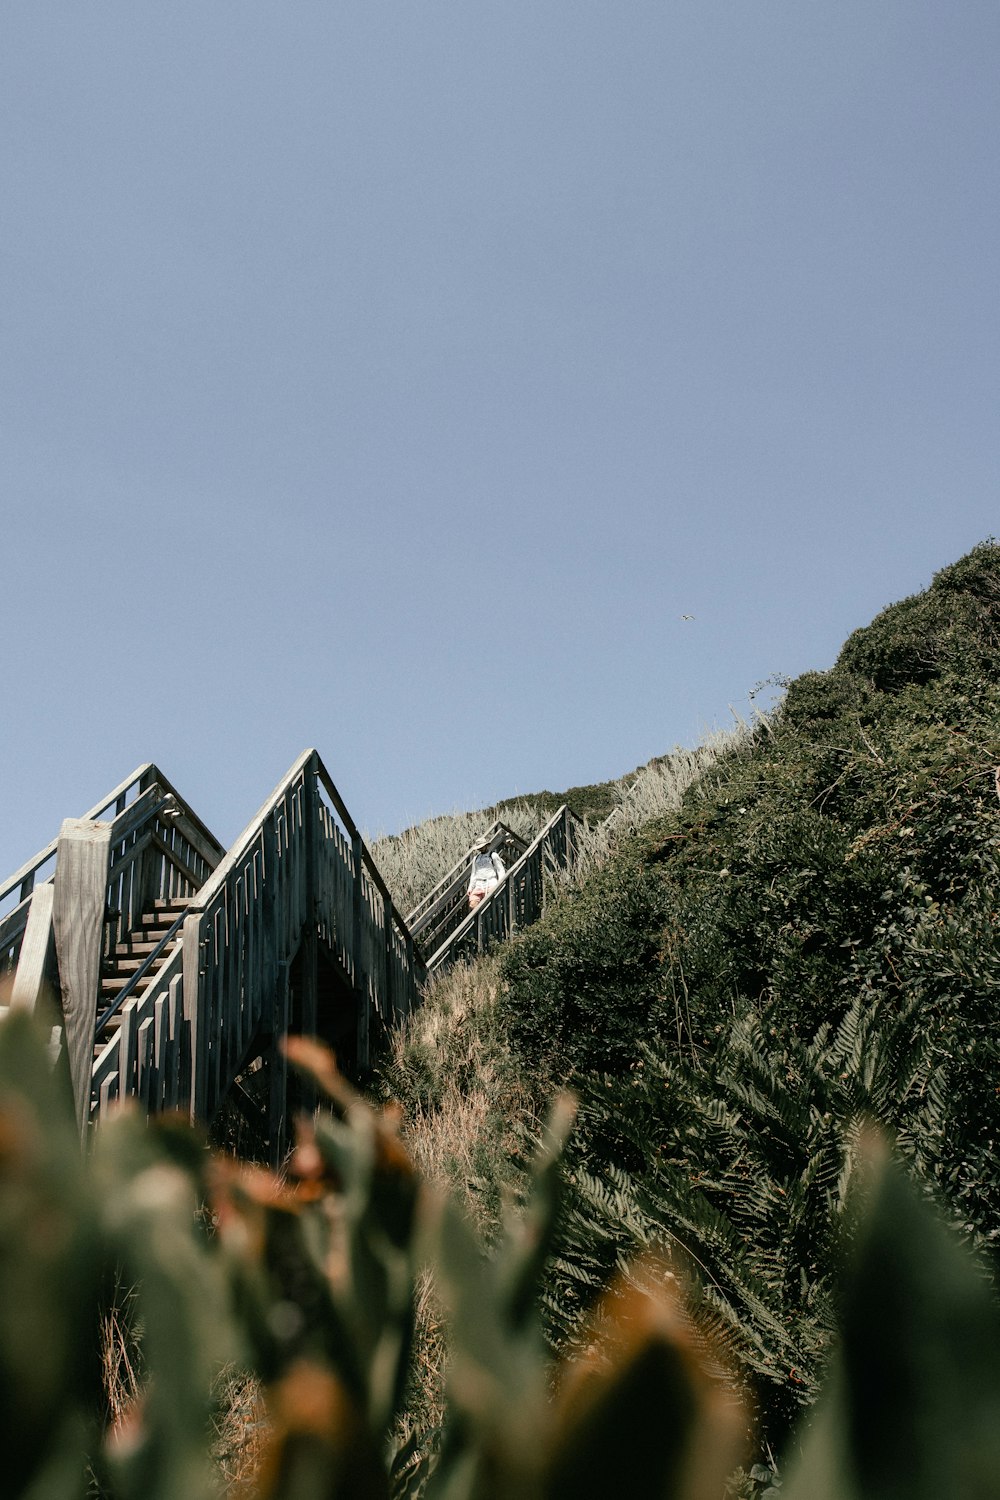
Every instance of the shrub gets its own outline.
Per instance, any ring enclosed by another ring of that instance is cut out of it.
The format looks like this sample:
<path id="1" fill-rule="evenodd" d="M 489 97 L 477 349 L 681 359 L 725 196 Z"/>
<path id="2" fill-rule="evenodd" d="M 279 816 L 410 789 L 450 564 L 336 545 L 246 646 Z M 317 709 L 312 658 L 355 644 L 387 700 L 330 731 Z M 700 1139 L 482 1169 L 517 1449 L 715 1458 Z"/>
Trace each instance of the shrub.
<path id="1" fill-rule="evenodd" d="M 585 885 L 554 906 L 544 920 L 509 944 L 501 957 L 501 974 L 506 987 L 500 1002 L 512 1044 L 519 1053 L 525 1071 L 543 1087 L 586 1069 L 627 1070 L 644 1038 L 652 1036 L 665 1024 L 660 978 L 660 936 L 665 910 L 659 883 L 637 858 L 615 860 L 597 871 Z"/>

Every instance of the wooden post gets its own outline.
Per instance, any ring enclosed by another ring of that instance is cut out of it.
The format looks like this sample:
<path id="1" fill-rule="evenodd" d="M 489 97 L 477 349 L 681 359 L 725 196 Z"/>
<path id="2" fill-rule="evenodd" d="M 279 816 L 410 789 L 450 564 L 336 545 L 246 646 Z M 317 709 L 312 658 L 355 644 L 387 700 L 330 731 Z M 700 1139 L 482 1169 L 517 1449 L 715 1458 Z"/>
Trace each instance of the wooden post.
<path id="1" fill-rule="evenodd" d="M 190 1049 L 189 1108 L 192 1121 L 205 1117 L 208 1073 L 208 1031 L 201 1001 L 200 949 L 201 943 L 201 912 L 195 912 L 185 917 L 182 928 L 182 961 L 184 1018 Z"/>
<path id="2" fill-rule="evenodd" d="M 355 1001 L 357 1009 L 357 1067 L 363 1073 L 370 1067 L 370 1036 L 368 995 L 362 963 L 363 917 L 363 843 L 360 833 L 355 832 L 352 837 L 354 876 L 352 899 L 352 954 Z"/>
<path id="3" fill-rule="evenodd" d="M 49 975 L 54 951 L 53 936 L 53 916 L 54 884 L 47 881 L 38 887 L 32 898 L 10 997 L 11 1008 L 21 1008 L 34 1012 L 40 994 Z"/>
<path id="4" fill-rule="evenodd" d="M 416 963 L 414 942 L 411 934 L 407 928 L 406 939 L 406 990 L 402 1014 L 404 1019 L 408 1017 L 414 1006 L 416 998 Z"/>
<path id="5" fill-rule="evenodd" d="M 77 1120 L 82 1137 L 89 1119 L 92 1069 L 109 862 L 111 824 L 96 821 L 68 819 L 63 822 L 58 839 L 52 917 L 60 981 L 64 1031 Z"/>
<path id="6" fill-rule="evenodd" d="M 388 1026 L 396 1023 L 396 1008 L 393 941 L 393 902 L 387 897 L 383 897 L 384 950 L 385 954 L 385 1014 Z"/>

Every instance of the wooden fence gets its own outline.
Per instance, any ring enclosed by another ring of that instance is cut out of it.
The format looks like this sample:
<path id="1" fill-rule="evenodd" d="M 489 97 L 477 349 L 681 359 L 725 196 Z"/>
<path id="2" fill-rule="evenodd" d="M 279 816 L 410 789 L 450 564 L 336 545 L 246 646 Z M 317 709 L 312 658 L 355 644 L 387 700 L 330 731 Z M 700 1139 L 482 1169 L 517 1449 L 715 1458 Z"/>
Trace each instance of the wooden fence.
<path id="1" fill-rule="evenodd" d="M 35 891 L 45 885 L 51 886 L 56 864 L 58 838 L 54 840 L 0 885 L 0 976 L 16 971 Z M 164 795 L 175 791 L 154 764 L 143 765 L 84 815 L 82 821 L 90 822 L 121 817 L 129 806 L 156 784 L 162 786 Z"/>

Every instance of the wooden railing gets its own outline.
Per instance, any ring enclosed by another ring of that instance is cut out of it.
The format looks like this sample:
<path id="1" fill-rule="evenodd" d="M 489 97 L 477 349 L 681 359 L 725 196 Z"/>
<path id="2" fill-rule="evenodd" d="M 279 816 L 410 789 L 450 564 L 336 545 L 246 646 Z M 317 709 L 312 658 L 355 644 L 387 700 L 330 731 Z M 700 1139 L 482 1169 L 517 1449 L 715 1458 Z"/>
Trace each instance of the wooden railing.
<path id="1" fill-rule="evenodd" d="M 546 877 L 557 869 L 571 867 L 575 856 L 575 833 L 580 819 L 564 804 L 553 816 L 517 861 L 509 869 L 503 881 L 472 910 L 465 913 L 427 958 L 428 973 L 439 971 L 461 958 L 467 958 L 512 935 L 515 930 L 531 924 L 542 914 L 546 897 Z M 467 884 L 469 863 L 465 861 L 465 879 Z"/>
<path id="2" fill-rule="evenodd" d="M 396 911 L 389 891 L 347 809 L 321 761 L 316 760 L 320 795 L 319 887 L 323 895 L 319 911 L 319 934 L 359 993 L 358 1066 L 363 1070 L 370 1066 L 373 1021 L 383 1032 L 410 1013 L 427 972 L 407 921 Z"/>
<path id="3" fill-rule="evenodd" d="M 11 906 L 0 922 L 0 962 L 16 971 L 13 994 L 32 1005 L 55 947 L 65 1039 L 81 1130 L 119 1098 L 134 1096 L 150 1113 L 178 1107 L 209 1123 L 244 1067 L 256 1056 L 269 1055 L 268 1117 L 274 1151 L 284 1142 L 289 1092 L 278 1040 L 291 1029 L 314 1035 L 320 1023 L 320 967 L 350 1008 L 355 1058 L 361 1071 L 368 1067 L 376 1034 L 406 1017 L 427 974 L 534 921 L 544 907 L 547 870 L 572 863 L 576 817 L 563 806 L 529 846 L 501 822 L 494 826 L 486 847 L 517 854 L 503 882 L 472 913 L 467 910 L 468 857 L 458 863 L 412 914 L 412 927 L 395 909 L 389 892 L 317 751 L 305 750 L 227 853 L 153 763 L 141 767 L 82 820 L 66 820 L 58 838 L 0 887 Z M 173 927 L 115 998 L 98 1013 L 101 973 L 113 951 L 157 901 L 184 905 Z"/>
<path id="4" fill-rule="evenodd" d="M 408 1013 L 424 971 L 410 935 L 318 753 L 305 751 L 205 882 L 191 897 L 177 943 L 144 994 L 124 1000 L 119 1024 L 94 1061 L 89 1093 L 91 1118 L 97 1118 L 118 1096 L 136 1095 L 150 1112 L 180 1106 L 204 1121 L 211 1120 L 244 1064 L 261 1048 L 272 1050 L 269 1116 L 273 1143 L 283 1139 L 287 1093 L 282 1064 L 274 1044 L 292 1025 L 309 1035 L 317 1030 L 317 965 L 322 945 L 356 997 L 358 1064 L 367 1067 L 372 1023 L 388 1025 Z M 301 967 L 300 1014 L 291 1017 L 290 966 L 296 956 Z"/>
<path id="5" fill-rule="evenodd" d="M 500 853 L 508 869 L 527 851 L 528 843 L 499 819 L 476 844 L 467 851 L 437 885 L 407 916 L 407 925 L 424 953 L 435 953 L 446 941 L 468 915 L 468 887 L 471 861 L 475 852 Z"/>
<path id="6" fill-rule="evenodd" d="M 51 882 L 55 869 L 58 838 L 54 840 L 0 885 L 0 975 L 14 971 L 17 967 L 33 895 L 37 887 Z M 116 817 L 150 787 L 159 774 L 155 766 L 149 763 L 137 770 L 82 817 L 87 821 L 103 820 L 110 813 Z"/>

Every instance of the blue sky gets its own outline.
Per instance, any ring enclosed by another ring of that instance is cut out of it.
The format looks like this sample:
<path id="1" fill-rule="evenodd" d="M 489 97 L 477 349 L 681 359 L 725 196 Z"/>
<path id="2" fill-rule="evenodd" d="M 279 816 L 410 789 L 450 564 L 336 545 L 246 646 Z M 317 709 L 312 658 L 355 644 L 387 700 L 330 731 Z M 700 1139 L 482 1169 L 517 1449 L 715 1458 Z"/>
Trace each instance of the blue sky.
<path id="1" fill-rule="evenodd" d="M 652 3 L 300 0 L 292 4 L 13 0 L 5 7 L 0 65 L 0 427 L 5 684 L 0 742 L 0 872 L 12 869 L 143 760 L 156 759 L 221 838 L 231 839 L 306 744 L 318 746 L 357 821 L 375 831 L 512 794 L 609 778 L 725 722 L 762 678 L 830 666 L 846 634 L 998 528 L 998 213 L 1000 10 L 994 2 Z"/>

